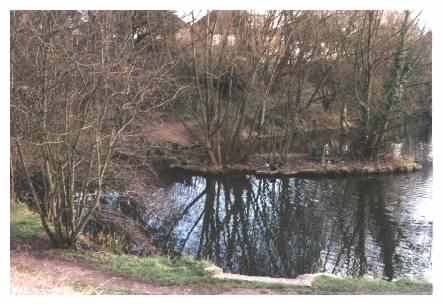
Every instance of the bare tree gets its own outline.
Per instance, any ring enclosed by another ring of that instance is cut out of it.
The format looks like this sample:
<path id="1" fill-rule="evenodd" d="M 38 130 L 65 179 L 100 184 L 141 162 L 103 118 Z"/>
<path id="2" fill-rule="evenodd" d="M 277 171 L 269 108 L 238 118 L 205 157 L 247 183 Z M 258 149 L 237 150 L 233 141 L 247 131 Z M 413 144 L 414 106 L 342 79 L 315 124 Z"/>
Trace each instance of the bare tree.
<path id="1" fill-rule="evenodd" d="M 239 11 L 209 11 L 206 16 L 198 20 L 194 20 L 188 27 L 189 35 L 188 53 L 184 52 L 184 62 L 189 62 L 195 92 L 191 91 L 192 99 L 198 102 L 192 103 L 195 116 L 204 135 L 202 141 L 206 146 L 211 166 L 220 166 L 245 160 L 255 148 L 254 144 L 256 136 L 263 128 L 268 101 L 272 93 L 273 85 L 277 80 L 287 49 L 286 41 L 281 40 L 281 25 L 284 19 L 282 14 L 276 11 L 270 11 L 263 15 L 258 15 L 253 12 Z"/>
<path id="2" fill-rule="evenodd" d="M 397 126 L 402 119 L 408 107 L 410 97 L 404 94 L 406 84 L 410 82 L 419 63 L 426 53 L 414 54 L 413 44 L 418 40 L 422 40 L 422 35 L 416 31 L 417 25 L 417 17 L 411 18 L 411 12 L 395 13 L 369 11 L 363 13 L 362 19 L 358 20 L 355 41 L 354 71 L 355 79 L 354 83 L 355 93 L 355 99 L 359 106 L 360 119 L 359 124 L 360 129 L 356 139 L 357 146 L 363 148 L 357 150 L 361 157 L 374 159 L 378 158 L 388 133 Z"/>
<path id="3" fill-rule="evenodd" d="M 78 237 L 99 205 L 106 187 L 105 180 L 111 162 L 112 154 L 118 140 L 142 110 L 147 113 L 162 102 L 157 94 L 171 69 L 171 63 L 145 59 L 134 45 L 134 35 L 128 12 L 82 12 L 36 11 L 32 12 L 16 12 L 11 16 L 14 25 L 11 29 L 11 35 L 14 39 L 11 44 L 11 63 L 14 67 L 12 88 L 11 115 L 13 144 L 17 152 L 19 163 L 35 207 L 39 214 L 44 228 L 55 247 L 74 247 Z M 34 178 L 40 174 L 40 182 Z"/>

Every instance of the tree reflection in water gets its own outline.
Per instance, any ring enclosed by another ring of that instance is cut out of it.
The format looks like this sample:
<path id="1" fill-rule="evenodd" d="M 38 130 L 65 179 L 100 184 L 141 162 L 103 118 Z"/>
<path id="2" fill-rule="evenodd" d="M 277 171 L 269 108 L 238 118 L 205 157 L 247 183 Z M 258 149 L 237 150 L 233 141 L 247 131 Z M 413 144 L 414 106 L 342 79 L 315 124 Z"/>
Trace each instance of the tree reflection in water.
<path id="1" fill-rule="evenodd" d="M 227 271 L 250 275 L 264 275 L 280 277 L 294 277 L 303 273 L 326 272 L 343 275 L 363 275 L 368 273 L 390 279 L 402 276 L 420 276 L 432 267 L 430 257 L 432 234 L 432 224 L 415 209 L 416 202 L 430 199 L 431 194 L 426 192 L 422 197 L 412 192 L 431 184 L 431 169 L 426 172 L 406 175 L 334 179 L 319 179 L 313 180 L 297 178 L 261 179 L 252 176 L 220 177 L 193 177 L 193 183 L 175 184 L 169 191 L 176 200 L 172 200 L 180 213 L 170 227 L 169 242 L 179 252 L 210 260 L 222 267 Z M 183 191 L 192 186 L 193 192 Z"/>
<path id="2" fill-rule="evenodd" d="M 162 188 L 162 200 L 171 212 L 162 220 L 162 227 L 167 227 L 165 247 L 181 253 L 211 260 L 227 271 L 250 275 L 264 275 L 280 277 L 293 277 L 305 273 L 326 272 L 342 275 L 355 276 L 370 274 L 389 279 L 403 277 L 427 277 L 431 270 L 432 218 L 431 208 L 432 198 L 432 146 L 430 140 L 430 134 L 419 136 L 413 135 L 411 141 L 403 144 L 403 154 L 424 162 L 425 170 L 405 175 L 385 175 L 381 176 L 307 179 L 295 178 L 260 178 L 252 176 L 200 177 L 180 176 L 180 180 L 169 180 Z"/>

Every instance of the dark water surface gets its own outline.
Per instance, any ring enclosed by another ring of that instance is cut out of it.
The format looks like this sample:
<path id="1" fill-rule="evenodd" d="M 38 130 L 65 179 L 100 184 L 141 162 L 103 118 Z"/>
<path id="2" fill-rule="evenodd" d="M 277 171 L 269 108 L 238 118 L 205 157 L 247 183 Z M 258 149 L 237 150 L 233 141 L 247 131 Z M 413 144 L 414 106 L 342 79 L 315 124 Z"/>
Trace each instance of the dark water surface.
<path id="1" fill-rule="evenodd" d="M 166 182 L 158 194 L 177 214 L 173 221 L 169 220 L 169 232 L 167 244 L 182 254 L 211 260 L 228 272 L 279 277 L 293 277 L 305 273 L 327 272 L 345 276 L 368 274 L 389 279 L 409 277 L 430 279 L 431 271 L 432 227 L 432 186 L 431 145 L 421 142 L 413 144 L 409 143 L 402 146 L 403 153 L 414 154 L 416 158 L 424 162 L 424 169 L 416 173 L 378 176 L 358 177 L 305 179 L 299 178 L 284 178 L 274 179 L 251 176 L 197 177 L 183 176 Z"/>

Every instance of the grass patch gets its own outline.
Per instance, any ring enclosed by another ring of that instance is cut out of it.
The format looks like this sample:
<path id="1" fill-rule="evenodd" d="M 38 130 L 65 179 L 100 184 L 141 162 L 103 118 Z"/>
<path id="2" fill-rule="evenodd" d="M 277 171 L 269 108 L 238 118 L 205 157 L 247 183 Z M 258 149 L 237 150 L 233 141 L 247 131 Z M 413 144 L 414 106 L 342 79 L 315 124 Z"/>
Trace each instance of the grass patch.
<path id="1" fill-rule="evenodd" d="M 109 267 L 109 271 L 125 274 L 145 281 L 156 282 L 163 285 L 180 285 L 198 283 L 213 280 L 204 269 L 208 264 L 203 261 L 199 261 L 186 257 L 182 257 L 172 260 L 167 257 L 162 256 L 148 257 L 139 257 L 124 255 L 107 255 L 101 257 L 101 264 Z"/>
<path id="2" fill-rule="evenodd" d="M 24 206 L 18 206 L 11 210 L 10 219 L 10 236 L 11 240 L 15 240 L 26 241 L 36 238 L 40 238 L 46 235 L 41 224 L 39 215 L 31 211 Z"/>
<path id="3" fill-rule="evenodd" d="M 206 261 L 196 260 L 190 257 L 180 257 L 173 259 L 163 256 L 141 257 L 126 255 L 120 255 L 108 253 L 96 253 L 72 251 L 65 251 L 55 250 L 54 255 L 63 255 L 64 258 L 75 261 L 81 261 L 92 264 L 102 270 L 109 271 L 131 278 L 165 286 L 211 287 L 226 288 L 272 289 L 281 290 L 281 292 L 310 293 L 305 287 L 298 287 L 282 284 L 272 284 L 256 282 L 250 282 L 238 280 L 230 280 L 213 278 L 205 269 L 211 264 Z"/>
<path id="4" fill-rule="evenodd" d="M 391 282 L 382 280 L 375 280 L 363 278 L 349 278 L 341 279 L 324 276 L 320 276 L 314 280 L 312 289 L 321 294 L 428 294 L 432 293 L 432 284 L 425 282 L 406 280 L 400 280 Z"/>
<path id="5" fill-rule="evenodd" d="M 70 251 L 64 251 L 62 255 L 66 258 L 76 261 L 80 260 L 87 263 L 91 263 L 103 270 L 109 271 L 140 280 L 157 283 L 161 285 L 189 285 L 206 283 L 208 284 L 220 282 L 220 280 L 212 278 L 209 273 L 204 269 L 210 264 L 205 261 L 201 261 L 188 257 L 179 257 L 175 259 L 171 259 L 165 256 L 158 256 L 140 257 L 129 255 L 120 255 L 109 253 L 98 253 Z"/>
<path id="6" fill-rule="evenodd" d="M 134 294 L 134 292 L 130 290 L 126 289 L 119 289 L 103 287 L 94 287 L 89 285 L 85 285 L 81 283 L 75 283 L 72 288 L 74 291 L 79 293 L 83 295 L 130 295 Z"/>

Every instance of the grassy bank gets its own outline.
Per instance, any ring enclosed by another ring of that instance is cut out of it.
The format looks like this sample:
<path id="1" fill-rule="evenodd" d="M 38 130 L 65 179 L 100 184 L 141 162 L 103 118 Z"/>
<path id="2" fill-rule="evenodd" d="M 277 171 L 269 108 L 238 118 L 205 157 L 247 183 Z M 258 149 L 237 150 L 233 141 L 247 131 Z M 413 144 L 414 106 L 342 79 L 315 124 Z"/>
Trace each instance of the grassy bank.
<path id="1" fill-rule="evenodd" d="M 39 216 L 20 204 L 15 208 L 11 209 L 10 220 L 10 237 L 11 241 L 19 242 L 23 242 L 30 241 L 36 238 L 46 238 L 45 233 L 43 228 L 41 224 Z"/>
<path id="2" fill-rule="evenodd" d="M 432 291 L 432 284 L 425 282 L 406 280 L 400 280 L 391 282 L 382 280 L 375 280 L 363 278 L 351 278 L 341 279 L 324 276 L 319 276 L 313 283 L 312 289 L 323 294 L 430 294 Z"/>
<path id="3" fill-rule="evenodd" d="M 66 261 L 73 265 L 79 265 L 109 273 L 113 275 L 164 287 L 176 288 L 181 287 L 193 289 L 197 294 L 229 292 L 236 289 L 245 289 L 250 293 L 262 293 L 291 294 L 430 294 L 432 290 L 432 284 L 428 283 L 403 280 L 390 282 L 380 280 L 358 279 L 340 279 L 323 276 L 316 278 L 312 287 L 302 287 L 231 280 L 214 279 L 205 269 L 211 263 L 204 261 L 196 260 L 189 257 L 181 257 L 173 259 L 163 256 L 141 257 L 126 255 L 119 255 L 106 252 L 79 251 L 67 250 L 36 250 L 51 260 Z M 45 240 L 45 236 L 38 216 L 22 206 L 13 210 L 10 217 L 11 243 L 24 244 L 38 240 Z M 124 287 L 120 288 L 95 287 L 80 281 L 76 281 L 71 284 L 75 291 L 84 294 L 130 294 L 134 292 Z"/>
<path id="4" fill-rule="evenodd" d="M 102 270 L 125 276 L 135 280 L 139 280 L 157 284 L 163 286 L 175 286 L 188 287 L 211 288 L 216 286 L 220 288 L 229 289 L 233 288 L 262 289 L 273 289 L 277 292 L 289 293 L 293 291 L 300 293 L 310 293 L 309 289 L 305 287 L 298 287 L 276 284 L 269 284 L 257 282 L 248 282 L 233 280 L 225 280 L 214 278 L 204 269 L 211 265 L 208 261 L 196 260 L 187 256 L 171 259 L 165 256 L 158 256 L 140 257 L 128 255 L 118 255 L 105 252 L 95 253 L 91 253 L 75 251 L 64 251 L 62 254 L 58 251 L 57 255 L 62 256 L 66 259 L 91 264 Z"/>
<path id="5" fill-rule="evenodd" d="M 163 256 L 155 257 L 139 257 L 106 253 L 98 253 L 88 256 L 78 252 L 66 252 L 62 254 L 69 259 L 87 261 L 104 270 L 111 271 L 117 274 L 125 275 L 131 278 L 169 286 L 198 286 L 202 288 L 216 286 L 226 289 L 234 288 L 273 289 L 276 293 L 301 294 L 431 294 L 433 284 L 424 282 L 404 280 L 390 282 L 382 280 L 375 280 L 364 278 L 350 278 L 342 279 L 325 276 L 320 276 L 315 279 L 312 287 L 298 287 L 281 284 L 271 284 L 230 280 L 223 280 L 214 278 L 205 271 L 205 267 L 209 266 L 208 262 L 195 260 L 189 257 L 184 257 L 173 260 Z"/>
<path id="6" fill-rule="evenodd" d="M 65 251 L 62 253 L 56 253 L 67 259 L 73 261 L 79 261 L 94 265 L 103 270 L 127 276 L 138 280 L 154 282 L 160 285 L 178 285 L 201 284 L 207 282 L 212 282 L 212 278 L 204 269 L 207 265 L 205 261 L 200 261 L 187 257 L 183 257 L 172 260 L 165 256 L 158 256 L 140 257 L 128 255 L 119 255 L 103 252 L 96 253 L 75 251 Z"/>

